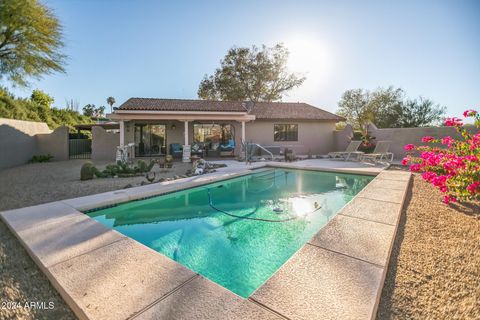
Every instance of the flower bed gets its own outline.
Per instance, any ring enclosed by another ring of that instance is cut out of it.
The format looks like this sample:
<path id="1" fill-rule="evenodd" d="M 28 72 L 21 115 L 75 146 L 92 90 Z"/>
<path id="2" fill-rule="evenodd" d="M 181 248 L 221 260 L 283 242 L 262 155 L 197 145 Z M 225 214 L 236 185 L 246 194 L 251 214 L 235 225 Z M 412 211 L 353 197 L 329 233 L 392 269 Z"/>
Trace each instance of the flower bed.
<path id="1" fill-rule="evenodd" d="M 451 202 L 480 200 L 480 132 L 478 129 L 476 133 L 471 133 L 466 130 L 461 119 L 453 117 L 445 119 L 445 125 L 453 127 L 459 133 L 462 138 L 457 140 L 449 136 L 439 138 L 428 136 L 422 137 L 422 142 L 426 144 L 417 146 L 410 144 L 405 145 L 404 148 L 409 154 L 402 160 L 402 165 L 409 165 L 409 169 L 413 172 L 417 172 L 422 174 L 422 178 L 430 183 L 444 193 L 443 201 L 447 204 Z M 480 126 L 480 116 L 478 112 L 474 110 L 466 110 L 463 115 L 466 118 L 472 117 L 477 130 Z M 416 150 L 419 152 L 420 156 L 414 156 Z M 442 147 L 435 146 L 432 144 L 440 144 Z"/>

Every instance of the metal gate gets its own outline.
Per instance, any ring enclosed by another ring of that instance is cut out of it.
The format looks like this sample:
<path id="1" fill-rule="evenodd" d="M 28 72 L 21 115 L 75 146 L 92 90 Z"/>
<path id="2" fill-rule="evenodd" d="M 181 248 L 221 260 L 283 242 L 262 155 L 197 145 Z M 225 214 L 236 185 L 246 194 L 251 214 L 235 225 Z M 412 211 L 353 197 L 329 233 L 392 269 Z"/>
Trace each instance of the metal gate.
<path id="1" fill-rule="evenodd" d="M 90 159 L 92 150 L 91 146 L 92 140 L 90 139 L 69 139 L 69 158 L 72 159 Z"/>

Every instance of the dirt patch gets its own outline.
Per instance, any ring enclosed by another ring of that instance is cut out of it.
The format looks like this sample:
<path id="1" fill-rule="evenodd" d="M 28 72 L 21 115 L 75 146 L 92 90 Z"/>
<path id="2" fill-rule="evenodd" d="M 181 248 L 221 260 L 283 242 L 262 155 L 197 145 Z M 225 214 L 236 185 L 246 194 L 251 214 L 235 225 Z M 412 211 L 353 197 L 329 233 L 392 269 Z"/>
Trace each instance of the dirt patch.
<path id="1" fill-rule="evenodd" d="M 406 206 L 403 212 L 394 246 L 377 316 L 377 319 L 480 319 L 480 309 L 478 305 L 480 297 L 480 204 L 460 205 L 456 204 L 447 206 L 441 202 L 442 194 L 415 174 L 411 191 L 408 196 Z"/>

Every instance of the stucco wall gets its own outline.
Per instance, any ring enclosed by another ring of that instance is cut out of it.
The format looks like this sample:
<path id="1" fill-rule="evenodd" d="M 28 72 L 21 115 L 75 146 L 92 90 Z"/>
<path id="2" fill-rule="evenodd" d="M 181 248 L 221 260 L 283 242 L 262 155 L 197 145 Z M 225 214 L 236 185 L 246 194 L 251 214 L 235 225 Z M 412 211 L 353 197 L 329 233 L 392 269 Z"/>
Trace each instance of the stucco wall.
<path id="1" fill-rule="evenodd" d="M 47 134 L 51 132 L 46 123 L 38 122 L 16 120 L 0 118 L 0 169 L 14 166 L 26 163 L 34 155 L 38 153 L 37 141 L 35 135 L 38 134 Z"/>
<path id="2" fill-rule="evenodd" d="M 279 146 L 283 148 L 287 147 L 292 149 L 298 154 L 324 154 L 333 150 L 336 146 L 334 134 L 335 126 L 335 122 L 331 121 L 322 122 L 318 121 L 263 121 L 258 120 L 246 123 L 246 139 L 264 146 Z M 166 125 L 167 145 L 167 154 L 169 151 L 169 144 L 176 143 L 184 144 L 184 122 L 178 121 L 141 121 L 141 123 L 158 123 Z M 274 141 L 274 124 L 299 124 L 298 141 L 286 141 L 278 142 Z M 234 121 L 225 121 L 234 127 L 236 144 L 235 155 L 241 154 L 241 123 Z M 134 142 L 134 131 L 135 121 L 130 121 L 125 123 L 125 143 Z M 189 122 L 189 144 L 193 144 L 193 122 Z M 171 129 L 174 123 L 176 129 Z M 202 121 L 205 123 L 212 123 L 207 121 Z M 95 143 L 95 137 L 93 137 L 93 143 Z"/>
<path id="3" fill-rule="evenodd" d="M 69 159 L 69 131 L 68 127 L 63 126 L 54 130 L 53 132 L 44 134 L 36 134 L 37 146 L 37 154 L 49 154 L 53 156 L 53 161 L 64 161 Z"/>
<path id="4" fill-rule="evenodd" d="M 334 134 L 334 144 L 333 148 L 335 148 L 331 151 L 344 151 L 347 147 L 351 140 L 352 140 L 354 132 L 352 126 L 348 124 L 347 124 L 344 129 L 334 131 L 333 136 Z"/>
<path id="5" fill-rule="evenodd" d="M 96 160 L 115 160 L 117 147 L 120 141 L 120 134 L 108 132 L 101 127 L 97 126 L 92 126 L 92 150 L 91 159 L 95 161 Z"/>
<path id="6" fill-rule="evenodd" d="M 393 152 L 396 160 L 402 159 L 405 155 L 405 150 L 403 150 L 403 146 L 407 144 L 413 144 L 417 145 L 420 143 L 423 136 L 432 136 L 437 138 L 441 138 L 446 136 L 450 136 L 453 138 L 460 138 L 457 132 L 451 127 L 437 127 L 415 128 L 395 128 L 377 129 L 374 125 L 370 125 L 368 129 L 370 134 L 376 138 L 376 141 L 391 141 L 390 147 L 390 151 Z M 472 127 L 472 132 L 475 130 Z"/>
<path id="7" fill-rule="evenodd" d="M 246 140 L 265 146 L 279 146 L 283 148 L 287 147 L 294 150 L 295 154 L 301 154 L 305 155 L 309 153 L 314 154 L 324 154 L 330 152 L 335 147 L 334 142 L 335 121 L 286 121 L 282 120 L 276 121 L 263 121 L 257 120 L 246 124 Z M 298 141 L 274 141 L 274 124 L 298 124 Z M 240 128 L 239 135 L 241 134 Z"/>

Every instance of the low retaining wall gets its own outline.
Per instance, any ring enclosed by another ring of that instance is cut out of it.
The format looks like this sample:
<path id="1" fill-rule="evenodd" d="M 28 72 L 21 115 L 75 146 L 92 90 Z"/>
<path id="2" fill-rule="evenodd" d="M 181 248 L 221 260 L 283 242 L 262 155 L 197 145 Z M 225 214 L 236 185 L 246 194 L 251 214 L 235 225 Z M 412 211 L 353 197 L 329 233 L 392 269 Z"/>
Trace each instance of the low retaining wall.
<path id="1" fill-rule="evenodd" d="M 28 121 L 0 118 L 0 169 L 21 165 L 27 163 L 34 155 L 43 154 L 51 154 L 55 158 L 52 160 L 64 160 L 68 159 L 68 127 L 61 127 L 52 132 L 48 127 L 46 123 L 40 122 Z"/>
<path id="2" fill-rule="evenodd" d="M 334 142 L 334 150 L 331 151 L 343 151 L 345 150 L 352 139 L 354 134 L 353 128 L 351 125 L 347 124 L 343 130 L 336 130 L 333 132 Z"/>
<path id="3" fill-rule="evenodd" d="M 416 145 L 421 144 L 421 139 L 425 136 L 432 136 L 436 138 L 441 138 L 448 136 L 457 139 L 461 138 L 460 136 L 453 127 L 427 127 L 405 128 L 387 128 L 379 129 L 373 124 L 368 125 L 368 131 L 370 135 L 376 138 L 375 141 L 390 141 L 390 152 L 394 152 L 394 160 L 400 160 L 407 154 L 403 148 L 406 144 L 412 144 Z M 339 130 L 334 132 L 335 151 L 344 151 L 353 137 L 353 128 L 348 124 L 343 130 Z M 476 132 L 474 127 L 467 129 L 472 132 Z"/>
<path id="4" fill-rule="evenodd" d="M 377 142 L 380 141 L 391 141 L 390 147 L 390 151 L 394 153 L 395 159 L 400 160 L 407 154 L 403 148 L 406 144 L 412 144 L 416 145 L 421 144 L 422 137 L 427 136 L 432 136 L 436 138 L 442 138 L 446 136 L 450 136 L 456 140 L 462 137 L 457 133 L 453 127 L 435 127 L 413 128 L 391 128 L 379 129 L 374 125 L 369 125 L 368 130 L 371 136 L 375 137 Z M 475 129 L 471 127 L 472 133 Z"/>
<path id="5" fill-rule="evenodd" d="M 92 129 L 92 151 L 91 158 L 93 161 L 98 160 L 109 160 L 114 161 L 116 154 L 116 149 L 120 141 L 120 137 L 119 133 L 112 133 L 108 132 L 103 128 L 95 125 Z"/>
<path id="6" fill-rule="evenodd" d="M 49 154 L 53 156 L 53 161 L 64 161 L 69 159 L 69 131 L 68 127 L 63 126 L 56 129 L 50 134 L 36 134 L 38 154 Z"/>

